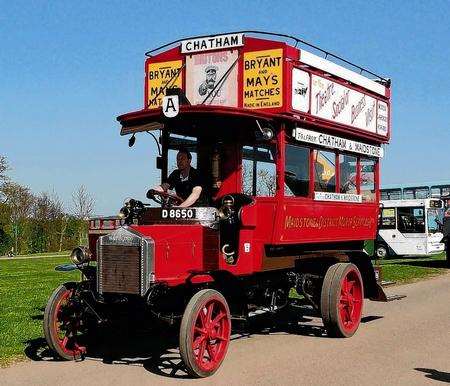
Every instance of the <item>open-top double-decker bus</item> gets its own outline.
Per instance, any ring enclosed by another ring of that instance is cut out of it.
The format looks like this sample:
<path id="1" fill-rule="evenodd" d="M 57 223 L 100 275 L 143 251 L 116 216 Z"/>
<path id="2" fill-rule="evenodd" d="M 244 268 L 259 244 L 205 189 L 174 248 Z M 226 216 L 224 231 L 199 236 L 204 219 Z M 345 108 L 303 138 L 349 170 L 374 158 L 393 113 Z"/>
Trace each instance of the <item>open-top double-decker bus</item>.
<path id="1" fill-rule="evenodd" d="M 178 196 L 163 189 L 150 189 L 148 195 L 158 206 L 130 199 L 121 210 L 122 226 L 119 221 L 95 222 L 90 234 L 89 247 L 77 247 L 72 254 L 73 265 L 83 272 L 83 281 L 66 283 L 55 290 L 45 309 L 44 330 L 49 346 L 64 359 L 78 358 L 89 352 L 84 339 L 92 320 L 114 319 L 116 305 L 129 306 L 129 312 L 148 310 L 151 315 L 179 326 L 179 342 L 181 358 L 190 374 L 201 377 L 213 374 L 223 361 L 229 344 L 232 318 L 245 319 L 261 309 L 275 312 L 289 304 L 290 288 L 303 295 L 322 319 L 329 336 L 351 337 L 359 326 L 365 298 L 382 301 L 387 299 L 377 282 L 370 258 L 370 247 L 376 237 L 379 211 L 379 162 L 390 136 L 390 81 L 298 39 L 283 35 L 241 32 L 222 35 L 197 37 L 177 41 L 146 53 L 144 108 L 119 116 L 121 134 L 130 136 L 130 146 L 142 131 L 158 137 L 157 167 L 161 169 L 161 182 L 167 181 L 171 158 L 179 150 L 190 154 L 201 179 L 201 194 L 193 205 L 184 208 Z"/>

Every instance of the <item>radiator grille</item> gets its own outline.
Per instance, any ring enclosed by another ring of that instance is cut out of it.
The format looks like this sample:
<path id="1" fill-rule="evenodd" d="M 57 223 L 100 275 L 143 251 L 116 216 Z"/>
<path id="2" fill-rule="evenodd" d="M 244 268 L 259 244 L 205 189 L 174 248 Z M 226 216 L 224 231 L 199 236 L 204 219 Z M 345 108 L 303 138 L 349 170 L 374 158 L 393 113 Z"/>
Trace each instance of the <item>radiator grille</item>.
<path id="1" fill-rule="evenodd" d="M 136 246 L 102 245 L 100 250 L 101 258 L 101 269 L 100 280 L 102 292 L 140 294 L 141 264 L 140 247 Z"/>
<path id="2" fill-rule="evenodd" d="M 100 237 L 97 242 L 97 289 L 100 294 L 107 293 L 112 293 L 135 294 L 144 296 L 150 288 L 151 283 L 155 281 L 154 266 L 154 242 L 150 237 L 142 235 L 129 227 L 124 226 L 106 235 Z"/>

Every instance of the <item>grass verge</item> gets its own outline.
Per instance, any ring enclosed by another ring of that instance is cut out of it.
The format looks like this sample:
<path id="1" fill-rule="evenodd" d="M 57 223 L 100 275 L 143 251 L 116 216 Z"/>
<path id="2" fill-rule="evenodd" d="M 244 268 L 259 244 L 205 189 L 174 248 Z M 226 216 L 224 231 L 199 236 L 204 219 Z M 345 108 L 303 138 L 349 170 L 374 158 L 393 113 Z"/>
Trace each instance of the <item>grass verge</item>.
<path id="1" fill-rule="evenodd" d="M 381 261 L 382 273 L 382 279 L 388 281 L 394 281 L 398 284 L 402 284 L 416 281 L 446 273 L 450 271 L 446 264 L 446 258 L 444 253 L 430 257 L 424 257 L 396 259 L 386 259 Z"/>
<path id="2" fill-rule="evenodd" d="M 43 313 L 47 300 L 55 288 L 64 282 L 78 280 L 80 276 L 78 271 L 64 273 L 55 271 L 54 267 L 59 264 L 68 263 L 68 256 L 62 257 L 50 257 L 30 259 L 12 259 L 0 260 L 0 366 L 5 366 L 13 362 L 24 358 L 26 349 L 35 341 L 43 337 L 42 327 Z"/>

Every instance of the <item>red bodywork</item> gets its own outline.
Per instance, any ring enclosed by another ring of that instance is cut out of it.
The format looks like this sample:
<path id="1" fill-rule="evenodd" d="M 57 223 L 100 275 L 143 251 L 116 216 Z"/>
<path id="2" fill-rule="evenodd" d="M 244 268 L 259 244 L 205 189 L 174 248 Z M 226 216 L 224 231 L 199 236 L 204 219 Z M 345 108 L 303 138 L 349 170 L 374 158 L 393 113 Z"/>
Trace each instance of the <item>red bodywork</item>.
<path id="1" fill-rule="evenodd" d="M 197 225 L 132 225 L 134 229 L 141 234 L 153 238 L 155 245 L 155 273 L 156 281 L 174 285 L 182 284 L 199 273 L 217 270 L 225 270 L 234 275 L 248 275 L 258 272 L 291 267 L 293 263 L 292 256 L 267 258 L 266 246 L 276 246 L 374 240 L 376 236 L 379 195 L 379 162 L 375 162 L 375 198 L 373 202 L 352 203 L 348 202 L 330 202 L 314 200 L 314 173 L 311 169 L 309 197 L 284 197 L 285 149 L 287 143 L 294 143 L 287 128 L 295 125 L 329 134 L 342 136 L 356 141 L 361 140 L 376 146 L 389 141 L 390 127 L 385 135 L 363 131 L 351 126 L 314 116 L 309 112 L 303 112 L 292 109 L 292 68 L 300 68 L 309 73 L 332 79 L 336 83 L 369 96 L 388 105 L 388 121 L 390 121 L 390 89 L 386 86 L 384 95 L 380 95 L 302 63 L 302 51 L 281 42 L 245 37 L 245 46 L 238 48 L 240 54 L 263 50 L 282 49 L 284 58 L 282 90 L 283 98 L 282 106 L 276 108 L 250 109 L 243 108 L 243 59 L 238 61 L 237 107 L 201 105 L 182 105 L 177 118 L 193 121 L 210 117 L 226 120 L 253 119 L 276 123 L 280 128 L 272 142 L 277 146 L 276 173 L 276 193 L 274 197 L 254 197 L 254 202 L 242 208 L 238 252 L 239 257 L 235 265 L 227 264 L 220 249 L 219 231 Z M 215 198 L 242 191 L 242 145 L 237 141 L 225 149 L 228 155 L 222 172 L 224 176 L 221 187 L 215 193 Z M 149 77 L 146 75 L 144 109 L 119 116 L 118 119 L 122 126 L 122 134 L 136 133 L 141 125 L 156 122 L 170 126 L 170 120 L 163 115 L 161 108 L 147 108 L 149 84 Z M 145 69 L 148 75 L 148 64 L 179 60 L 185 64 L 186 55 L 181 54 L 179 46 L 147 59 Z M 361 179 L 360 162 L 358 157 L 356 180 L 359 194 L 359 183 Z M 181 72 L 183 89 L 186 84 L 186 72 L 184 67 Z M 313 151 L 310 155 L 310 168 L 313 164 Z M 336 185 L 339 186 L 339 171 L 336 175 Z M 310 110 L 314 97 L 310 92 Z M 95 244 L 96 236 L 92 235 L 91 244 Z M 208 280 L 208 276 L 203 275 L 201 280 Z"/>

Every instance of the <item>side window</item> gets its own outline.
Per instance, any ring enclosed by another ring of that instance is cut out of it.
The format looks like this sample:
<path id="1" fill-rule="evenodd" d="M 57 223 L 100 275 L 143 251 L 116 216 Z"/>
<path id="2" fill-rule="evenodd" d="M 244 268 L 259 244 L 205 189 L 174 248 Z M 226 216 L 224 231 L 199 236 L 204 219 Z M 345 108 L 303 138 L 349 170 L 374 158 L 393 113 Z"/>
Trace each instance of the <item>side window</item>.
<path id="1" fill-rule="evenodd" d="M 276 168 L 274 158 L 274 147 L 252 146 L 243 146 L 242 185 L 242 192 L 249 195 L 256 196 L 274 196 L 276 191 Z"/>
<path id="2" fill-rule="evenodd" d="M 381 220 L 380 229 L 395 229 L 396 227 L 396 219 L 395 208 L 384 208 L 382 209 Z"/>
<path id="3" fill-rule="evenodd" d="M 356 185 L 357 165 L 357 158 L 353 156 L 348 155 L 344 155 L 340 154 L 339 157 L 340 184 L 340 190 L 339 188 L 340 193 L 344 193 L 355 194 L 357 193 Z"/>
<path id="4" fill-rule="evenodd" d="M 314 179 L 315 183 L 314 190 L 324 192 L 336 192 L 335 164 L 335 153 L 327 151 L 319 150 L 314 150 Z"/>
<path id="5" fill-rule="evenodd" d="M 366 159 L 362 158 L 360 162 L 361 168 L 360 173 L 360 194 L 361 192 L 363 202 L 375 202 L 375 161 L 371 159 Z"/>
<path id="6" fill-rule="evenodd" d="M 284 190 L 285 196 L 294 196 L 307 197 L 309 194 L 309 183 L 310 179 L 309 170 L 309 158 L 310 150 L 307 148 L 291 145 L 287 145 L 286 148 L 285 173 L 285 183 Z"/>
<path id="7" fill-rule="evenodd" d="M 417 208 L 407 207 L 403 208 L 399 207 L 397 210 L 398 222 L 398 228 L 400 232 L 405 233 L 425 233 L 425 227 L 424 208 Z"/>
<path id="8" fill-rule="evenodd" d="M 414 190 L 412 189 L 407 188 L 403 189 L 403 199 L 414 199 Z"/>

